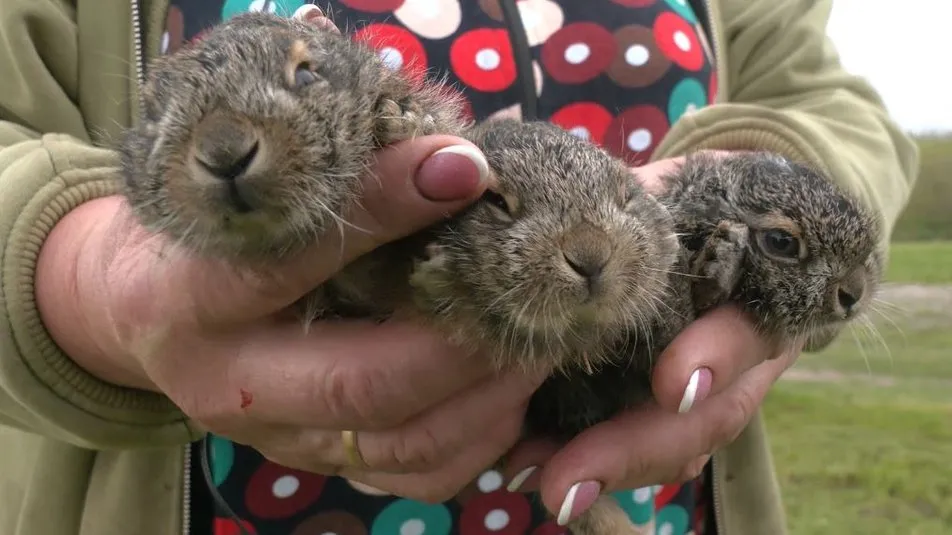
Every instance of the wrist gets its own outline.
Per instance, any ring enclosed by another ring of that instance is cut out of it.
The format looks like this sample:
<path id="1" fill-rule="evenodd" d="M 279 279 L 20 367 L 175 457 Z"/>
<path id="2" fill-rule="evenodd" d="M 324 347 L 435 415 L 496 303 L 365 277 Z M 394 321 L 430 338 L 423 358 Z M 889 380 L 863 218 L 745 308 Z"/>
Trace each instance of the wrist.
<path id="1" fill-rule="evenodd" d="M 114 196 L 89 201 L 75 208 L 57 223 L 45 241 L 38 258 L 35 279 L 36 300 L 38 312 L 50 336 L 65 354 L 86 371 L 104 381 L 121 386 L 151 390 L 155 389 L 136 360 L 122 345 L 111 318 L 108 280 L 110 265 L 108 244 L 115 234 L 111 228 L 123 217 L 122 200 Z"/>

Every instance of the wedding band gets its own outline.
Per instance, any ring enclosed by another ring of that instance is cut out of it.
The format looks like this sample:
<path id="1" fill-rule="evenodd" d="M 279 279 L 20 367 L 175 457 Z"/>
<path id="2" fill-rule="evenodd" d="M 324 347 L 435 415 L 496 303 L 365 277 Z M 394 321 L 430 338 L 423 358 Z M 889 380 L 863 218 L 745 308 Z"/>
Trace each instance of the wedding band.
<path id="1" fill-rule="evenodd" d="M 341 431 L 341 436 L 345 451 L 350 465 L 356 467 L 366 467 L 367 465 L 361 454 L 359 449 L 356 431 L 346 430 Z"/>

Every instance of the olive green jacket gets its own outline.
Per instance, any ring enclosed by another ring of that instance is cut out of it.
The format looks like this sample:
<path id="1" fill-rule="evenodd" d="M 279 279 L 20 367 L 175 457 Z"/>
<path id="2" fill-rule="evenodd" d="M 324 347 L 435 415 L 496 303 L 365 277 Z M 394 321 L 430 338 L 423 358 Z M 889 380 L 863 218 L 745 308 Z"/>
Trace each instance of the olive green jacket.
<path id="1" fill-rule="evenodd" d="M 116 387 L 91 376 L 62 353 L 43 327 L 34 301 L 34 274 L 39 249 L 56 222 L 67 212 L 87 200 L 116 193 L 119 182 L 116 153 L 107 147 L 137 115 L 137 91 L 141 62 L 158 52 L 167 3 L 161 0 L 0 0 L 0 247 L 0 535 L 167 535 L 185 532 L 188 495 L 186 445 L 200 436 L 173 404 L 160 395 Z M 653 157 L 665 158 L 699 148 L 771 150 L 818 165 L 841 185 L 856 192 L 881 214 L 889 232 L 904 206 L 917 176 L 918 154 L 914 144 L 891 122 L 876 92 L 863 80 L 843 71 L 825 32 L 832 0 L 709 0 L 720 89 L 719 102 L 678 120 Z M 716 508 L 721 535 L 770 535 L 786 533 L 785 520 L 762 421 L 759 414 L 737 440 L 714 456 Z"/>

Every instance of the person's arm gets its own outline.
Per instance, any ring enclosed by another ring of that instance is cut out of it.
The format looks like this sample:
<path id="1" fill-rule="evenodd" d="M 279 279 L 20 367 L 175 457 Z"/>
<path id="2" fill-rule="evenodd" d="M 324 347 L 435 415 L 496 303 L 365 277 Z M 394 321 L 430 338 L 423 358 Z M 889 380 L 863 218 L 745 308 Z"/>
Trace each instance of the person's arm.
<path id="1" fill-rule="evenodd" d="M 0 85 L 0 425 L 10 426 L 85 447 L 103 448 L 151 446 L 185 442 L 198 436 L 189 431 L 184 415 L 162 395 L 112 385 L 93 376 L 68 358 L 50 336 L 36 307 L 36 270 L 41 250 L 51 232 L 75 208 L 86 201 L 115 194 L 120 186 L 116 152 L 93 146 L 79 106 L 79 37 L 75 20 L 75 2 L 70 0 L 0 1 L 0 72 L 6 73 Z"/>
<path id="2" fill-rule="evenodd" d="M 919 156 L 916 144 L 890 117 L 879 95 L 865 79 L 846 72 L 826 31 L 833 0 L 723 0 L 710 4 L 720 11 L 713 14 L 723 25 L 714 45 L 730 67 L 720 87 L 728 92 L 726 102 L 704 108 L 679 120 L 652 156 L 655 160 L 681 155 L 696 149 L 768 150 L 817 167 L 842 186 L 859 194 L 882 218 L 885 225 L 882 240 L 885 248 L 895 223 L 906 204 L 917 177 Z"/>

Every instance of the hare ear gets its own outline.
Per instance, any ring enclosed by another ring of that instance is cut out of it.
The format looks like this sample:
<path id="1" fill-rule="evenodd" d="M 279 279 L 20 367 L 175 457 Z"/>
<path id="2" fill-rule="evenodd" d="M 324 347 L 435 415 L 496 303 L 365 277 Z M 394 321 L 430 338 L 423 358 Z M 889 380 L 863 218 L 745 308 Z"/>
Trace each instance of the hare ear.
<path id="1" fill-rule="evenodd" d="M 692 275 L 697 276 L 692 281 L 692 292 L 695 308 L 700 312 L 723 303 L 730 299 L 736 288 L 742 274 L 749 243 L 749 226 L 738 222 L 725 220 L 720 222 L 716 228 L 707 239 L 702 247 L 692 258 L 690 268 Z"/>
<path id="2" fill-rule="evenodd" d="M 313 4 L 305 4 L 296 10 L 291 18 L 295 20 L 299 20 L 310 24 L 316 27 L 339 34 L 340 30 L 323 12 L 320 8 Z"/>

